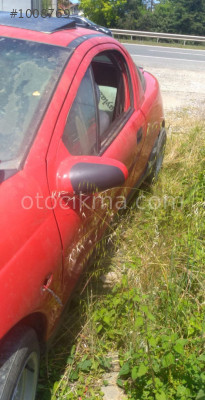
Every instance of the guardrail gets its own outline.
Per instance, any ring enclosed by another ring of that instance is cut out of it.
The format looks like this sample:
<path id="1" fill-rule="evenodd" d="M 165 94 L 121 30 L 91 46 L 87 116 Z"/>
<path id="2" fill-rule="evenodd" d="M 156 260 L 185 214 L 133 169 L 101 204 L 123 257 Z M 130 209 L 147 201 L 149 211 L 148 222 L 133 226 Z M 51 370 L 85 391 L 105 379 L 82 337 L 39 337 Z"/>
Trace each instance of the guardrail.
<path id="1" fill-rule="evenodd" d="M 185 42 L 184 43 L 185 45 L 187 41 L 200 42 L 205 42 L 205 37 L 203 36 L 184 35 L 174 34 L 165 33 L 153 32 L 137 31 L 129 30 L 115 29 L 111 29 L 111 30 L 114 35 L 127 36 L 131 37 L 131 40 L 133 40 L 133 37 L 145 37 L 156 38 L 158 43 L 160 38 L 163 39 L 177 40 L 181 40 Z"/>

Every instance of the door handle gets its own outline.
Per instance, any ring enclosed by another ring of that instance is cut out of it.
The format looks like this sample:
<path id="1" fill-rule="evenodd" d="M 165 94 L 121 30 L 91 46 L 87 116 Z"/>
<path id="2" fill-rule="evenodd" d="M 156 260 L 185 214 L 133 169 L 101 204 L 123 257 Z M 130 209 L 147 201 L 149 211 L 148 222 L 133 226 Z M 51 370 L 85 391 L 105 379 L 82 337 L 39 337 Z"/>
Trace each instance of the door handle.
<path id="1" fill-rule="evenodd" d="M 137 135 L 137 143 L 138 145 L 141 141 L 143 136 L 143 128 L 142 127 L 138 130 Z"/>

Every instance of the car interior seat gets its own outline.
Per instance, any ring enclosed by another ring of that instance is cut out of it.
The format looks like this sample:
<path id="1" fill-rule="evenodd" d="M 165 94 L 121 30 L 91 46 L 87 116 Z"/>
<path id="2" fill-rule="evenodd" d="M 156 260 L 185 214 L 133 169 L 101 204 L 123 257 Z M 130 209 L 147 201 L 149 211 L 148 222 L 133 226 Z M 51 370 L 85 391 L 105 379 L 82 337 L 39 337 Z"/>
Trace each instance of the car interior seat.
<path id="1" fill-rule="evenodd" d="M 99 109 L 99 119 L 100 131 L 100 135 L 104 135 L 102 134 L 107 130 L 111 123 L 109 114 L 105 111 Z M 100 91 L 99 87 L 96 82 L 96 89 L 98 104 L 100 103 Z"/>

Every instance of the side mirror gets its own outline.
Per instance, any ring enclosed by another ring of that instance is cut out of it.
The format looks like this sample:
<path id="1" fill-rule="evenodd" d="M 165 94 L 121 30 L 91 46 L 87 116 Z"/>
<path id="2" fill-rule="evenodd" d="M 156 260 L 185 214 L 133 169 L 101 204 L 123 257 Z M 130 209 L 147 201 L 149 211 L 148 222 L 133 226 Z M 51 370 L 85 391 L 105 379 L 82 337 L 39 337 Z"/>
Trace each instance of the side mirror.
<path id="1" fill-rule="evenodd" d="M 95 156 L 74 156 L 66 159 L 61 163 L 58 169 L 56 179 L 57 187 L 57 191 L 63 193 L 90 194 L 102 191 L 123 185 L 128 176 L 128 171 L 125 165 L 119 161 L 108 158 L 104 158 Z"/>

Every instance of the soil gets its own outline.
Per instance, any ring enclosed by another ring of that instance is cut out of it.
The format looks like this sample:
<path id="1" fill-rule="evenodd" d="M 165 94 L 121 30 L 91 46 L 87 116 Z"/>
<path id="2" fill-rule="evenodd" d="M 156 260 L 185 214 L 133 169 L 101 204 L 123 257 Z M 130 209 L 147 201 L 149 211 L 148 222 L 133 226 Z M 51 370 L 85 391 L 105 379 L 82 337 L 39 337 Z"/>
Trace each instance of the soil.
<path id="1" fill-rule="evenodd" d="M 201 111 L 205 115 L 205 71 L 192 71 L 182 70 L 164 69 L 145 67 L 144 69 L 150 72 L 155 76 L 156 76 L 159 82 L 163 99 L 165 114 L 170 111 L 185 109 L 197 109 Z"/>

